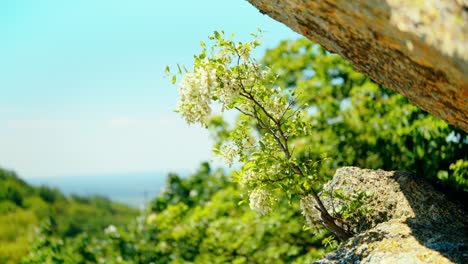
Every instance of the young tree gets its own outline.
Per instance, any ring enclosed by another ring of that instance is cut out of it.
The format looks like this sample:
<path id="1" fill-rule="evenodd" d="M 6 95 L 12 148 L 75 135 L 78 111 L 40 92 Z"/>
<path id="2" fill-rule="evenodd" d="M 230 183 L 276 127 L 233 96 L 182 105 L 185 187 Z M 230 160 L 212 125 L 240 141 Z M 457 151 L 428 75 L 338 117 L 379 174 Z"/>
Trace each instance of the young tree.
<path id="1" fill-rule="evenodd" d="M 312 207 L 318 212 L 316 221 L 331 231 L 341 240 L 349 238 L 353 233 L 350 227 L 344 220 L 332 215 L 325 206 L 320 198 L 313 182 L 316 178 L 315 169 L 316 161 L 299 157 L 295 151 L 295 142 L 305 135 L 313 133 L 311 124 L 305 122 L 305 106 L 299 102 L 294 90 L 276 86 L 276 76 L 250 56 L 252 50 L 260 44 L 258 36 L 254 34 L 254 40 L 247 42 L 235 42 L 231 39 L 224 38 L 224 33 L 215 32 L 208 38 L 214 42 L 208 50 L 205 43 L 201 42 L 202 50 L 200 54 L 195 56 L 194 67 L 191 71 L 178 67 L 179 74 L 183 74 L 179 90 L 180 98 L 176 109 L 189 124 L 196 123 L 206 127 L 210 126 L 210 118 L 214 109 L 219 108 L 221 113 L 226 110 L 235 109 L 240 113 L 235 129 L 228 133 L 224 141 L 216 147 L 215 152 L 225 158 L 228 164 L 232 165 L 236 160 L 243 164 L 242 168 L 236 172 L 238 180 L 249 192 L 250 207 L 263 214 L 269 212 L 276 199 L 283 197 L 300 197 L 303 203 L 311 197 L 313 202 Z M 171 78 L 175 84 L 176 75 Z M 171 73 L 168 67 L 166 72 Z"/>

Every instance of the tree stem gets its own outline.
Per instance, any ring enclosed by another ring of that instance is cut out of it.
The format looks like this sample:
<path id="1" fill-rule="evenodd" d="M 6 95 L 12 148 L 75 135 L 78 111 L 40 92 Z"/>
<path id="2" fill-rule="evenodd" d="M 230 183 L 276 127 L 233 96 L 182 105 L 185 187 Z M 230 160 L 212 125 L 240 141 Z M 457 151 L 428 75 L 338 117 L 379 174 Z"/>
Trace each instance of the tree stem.
<path id="1" fill-rule="evenodd" d="M 305 175 L 299 166 L 291 163 L 290 160 L 292 156 L 289 147 L 288 137 L 287 137 L 282 128 L 281 119 L 278 120 L 274 118 L 256 98 L 249 92 L 245 88 L 241 80 L 240 81 L 240 85 L 242 90 L 241 95 L 247 99 L 251 100 L 266 116 L 269 119 L 273 122 L 276 128 L 273 128 L 264 122 L 260 117 L 255 109 L 252 114 L 248 114 L 238 109 L 242 113 L 246 114 L 250 116 L 254 116 L 260 126 L 273 136 L 279 147 L 283 152 L 290 168 L 302 177 L 305 177 Z M 336 235 L 339 240 L 343 241 L 353 236 L 352 232 L 343 228 L 336 223 L 338 219 L 329 214 L 318 194 L 311 188 L 310 193 L 318 206 L 316 208 L 320 213 L 320 217 L 323 225 L 329 230 Z M 277 130 L 276 134 L 273 129 Z"/>

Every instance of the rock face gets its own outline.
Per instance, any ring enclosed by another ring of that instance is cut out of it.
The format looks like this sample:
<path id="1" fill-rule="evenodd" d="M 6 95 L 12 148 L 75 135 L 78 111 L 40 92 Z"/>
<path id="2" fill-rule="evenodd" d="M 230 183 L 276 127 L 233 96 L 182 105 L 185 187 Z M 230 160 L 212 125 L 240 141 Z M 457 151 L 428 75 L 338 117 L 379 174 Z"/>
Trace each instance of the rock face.
<path id="1" fill-rule="evenodd" d="M 393 0 L 351 0 L 247 0 L 263 13 L 285 24 L 295 31 L 317 42 L 329 50 L 338 53 L 352 62 L 356 69 L 368 75 L 375 81 L 408 97 L 412 103 L 458 127 L 468 132 L 468 0 L 435 0 L 415 1 Z"/>
<path id="2" fill-rule="evenodd" d="M 351 196 L 355 193 L 365 192 L 369 195 L 365 205 L 370 210 L 364 218 L 360 218 L 361 223 L 356 226 L 358 234 L 346 241 L 335 251 L 315 263 L 407 263 L 468 263 L 468 234 L 467 229 L 468 219 L 466 209 L 461 205 L 452 202 L 422 179 L 406 172 L 391 172 L 380 170 L 370 170 L 353 167 L 344 167 L 337 171 L 332 181 L 326 184 L 321 195 L 328 208 L 337 208 L 343 206 L 343 200 L 330 195 L 338 190 L 347 196 Z"/>

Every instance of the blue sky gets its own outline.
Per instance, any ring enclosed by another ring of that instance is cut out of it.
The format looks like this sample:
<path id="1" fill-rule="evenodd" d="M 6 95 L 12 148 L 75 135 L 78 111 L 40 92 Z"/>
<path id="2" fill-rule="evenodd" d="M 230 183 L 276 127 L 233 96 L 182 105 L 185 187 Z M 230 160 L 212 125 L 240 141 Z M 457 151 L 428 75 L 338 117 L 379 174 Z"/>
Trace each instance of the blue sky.
<path id="1" fill-rule="evenodd" d="M 163 75 L 165 65 L 174 65 L 178 63 L 190 66 L 194 54 L 200 50 L 199 43 L 215 30 L 235 32 L 238 39 L 244 40 L 259 27 L 264 30 L 264 44 L 257 54 L 261 55 L 265 48 L 274 47 L 280 40 L 299 36 L 283 25 L 261 14 L 245 0 L 220 1 L 206 0 L 155 1 L 151 0 L 79 0 L 74 1 L 46 0 L 13 0 L 0 2 L 0 166 L 14 170 L 24 177 L 55 176 L 133 172 L 190 170 L 196 168 L 199 162 L 212 159 L 211 144 L 208 133 L 198 126 L 188 126 L 173 112 L 177 99 L 177 90 Z"/>

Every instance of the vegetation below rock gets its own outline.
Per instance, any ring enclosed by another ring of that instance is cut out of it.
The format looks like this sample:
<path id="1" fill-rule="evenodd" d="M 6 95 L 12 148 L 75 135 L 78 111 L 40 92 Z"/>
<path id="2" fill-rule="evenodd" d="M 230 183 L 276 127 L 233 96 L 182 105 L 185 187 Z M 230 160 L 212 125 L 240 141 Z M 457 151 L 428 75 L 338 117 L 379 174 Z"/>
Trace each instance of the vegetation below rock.
<path id="1" fill-rule="evenodd" d="M 138 211 L 125 205 L 113 202 L 103 197 L 82 197 L 74 195 L 67 197 L 58 190 L 44 186 L 38 187 L 31 186 L 22 180 L 13 172 L 0 168 L 0 263 L 18 263 L 21 258 L 27 254 L 30 241 L 35 234 L 34 228 L 39 226 L 42 222 L 49 222 L 50 235 L 66 238 L 71 238 L 83 233 L 92 233 L 99 236 L 104 228 L 112 223 L 120 226 L 137 216 Z"/>
<path id="2" fill-rule="evenodd" d="M 165 190 L 151 202 L 150 209 L 125 228 L 110 226 L 103 232 L 104 236 L 99 238 L 84 234 L 72 239 L 62 239 L 49 235 L 47 226 L 41 233 L 32 249 L 33 254 L 26 259 L 24 263 L 47 263 L 47 261 L 56 261 L 64 263 L 230 263 L 307 263 L 326 253 L 321 243 L 324 233 L 315 236 L 312 232 L 303 230 L 303 219 L 298 210 L 289 210 L 285 201 L 281 209 L 267 216 L 259 216 L 245 206 L 238 205 L 242 198 L 233 183 L 228 180 L 221 170 L 211 171 L 209 166 L 205 162 L 196 173 L 184 179 L 172 173 L 168 178 Z"/>

